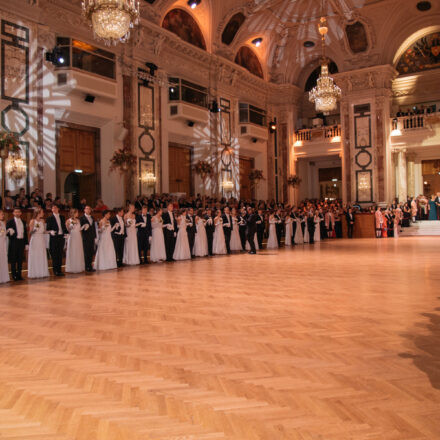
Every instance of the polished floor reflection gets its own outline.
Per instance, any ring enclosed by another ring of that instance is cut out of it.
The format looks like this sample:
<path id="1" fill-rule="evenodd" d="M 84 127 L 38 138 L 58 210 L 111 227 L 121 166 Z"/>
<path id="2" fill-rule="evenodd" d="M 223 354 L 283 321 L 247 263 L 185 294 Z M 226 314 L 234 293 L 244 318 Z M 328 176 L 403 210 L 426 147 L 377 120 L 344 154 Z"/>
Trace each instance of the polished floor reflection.
<path id="1" fill-rule="evenodd" d="M 279 251 L 266 251 L 254 256 L 246 254 L 185 262 L 130 268 L 101 274 L 19 284 L 0 288 L 0 439 L 17 440 L 37 439 L 130 440 L 294 439 L 309 440 L 431 440 L 440 439 L 440 238 L 414 237 L 401 239 L 335 241 Z"/>

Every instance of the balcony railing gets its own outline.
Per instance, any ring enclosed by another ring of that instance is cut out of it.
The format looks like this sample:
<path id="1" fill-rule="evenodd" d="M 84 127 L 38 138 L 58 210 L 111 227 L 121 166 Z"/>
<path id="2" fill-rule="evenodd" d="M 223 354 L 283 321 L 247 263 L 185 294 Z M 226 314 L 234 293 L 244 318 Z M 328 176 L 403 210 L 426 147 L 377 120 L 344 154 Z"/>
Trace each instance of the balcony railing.
<path id="1" fill-rule="evenodd" d="M 428 128 L 432 128 L 432 125 L 436 123 L 440 123 L 440 111 L 435 113 L 421 114 L 398 117 L 392 119 L 392 127 L 393 135 L 401 134 L 405 132 L 409 132 Z"/>
<path id="2" fill-rule="evenodd" d="M 331 141 L 336 138 L 341 136 L 341 128 L 339 124 L 334 126 L 327 126 L 309 129 L 301 129 L 296 132 L 296 141 L 302 141 L 300 142 L 309 141 L 329 140 Z"/>

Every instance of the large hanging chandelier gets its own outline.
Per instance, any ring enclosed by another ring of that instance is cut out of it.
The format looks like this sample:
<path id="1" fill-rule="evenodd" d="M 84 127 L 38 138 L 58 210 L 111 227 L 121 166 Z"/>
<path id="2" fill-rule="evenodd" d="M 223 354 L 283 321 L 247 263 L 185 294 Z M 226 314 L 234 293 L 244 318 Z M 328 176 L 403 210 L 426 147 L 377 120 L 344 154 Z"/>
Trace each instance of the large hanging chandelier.
<path id="1" fill-rule="evenodd" d="M 329 75 L 328 65 L 329 61 L 325 56 L 325 37 L 328 32 L 328 25 L 325 17 L 321 17 L 318 27 L 318 29 L 322 39 L 322 55 L 321 72 L 317 80 L 317 84 L 309 93 L 309 101 L 315 103 L 315 108 L 317 112 L 321 112 L 327 114 L 337 108 L 337 102 L 341 95 L 341 89 L 335 85 L 333 80 Z"/>
<path id="2" fill-rule="evenodd" d="M 84 14 L 89 21 L 97 38 L 104 40 L 105 44 L 110 45 L 116 45 L 119 41 L 124 42 L 128 40 L 130 36 L 130 31 L 134 26 L 138 24 L 139 16 L 139 0 L 83 0 L 82 5 Z"/>

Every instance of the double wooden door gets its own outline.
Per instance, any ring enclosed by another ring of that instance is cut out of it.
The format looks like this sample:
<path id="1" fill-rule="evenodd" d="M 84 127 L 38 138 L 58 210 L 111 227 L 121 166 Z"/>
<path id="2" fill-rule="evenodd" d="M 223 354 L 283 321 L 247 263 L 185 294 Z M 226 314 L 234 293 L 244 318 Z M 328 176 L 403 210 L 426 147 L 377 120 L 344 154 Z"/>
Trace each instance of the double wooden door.
<path id="1" fill-rule="evenodd" d="M 250 173 L 254 167 L 254 159 L 241 156 L 239 158 L 240 180 L 240 198 L 245 200 L 254 198 L 254 189 L 251 184 L 249 177 Z"/>
<path id="2" fill-rule="evenodd" d="M 177 144 L 169 144 L 169 193 L 184 193 L 188 196 L 192 196 L 193 194 L 192 173 L 191 162 L 192 151 L 190 147 Z"/>

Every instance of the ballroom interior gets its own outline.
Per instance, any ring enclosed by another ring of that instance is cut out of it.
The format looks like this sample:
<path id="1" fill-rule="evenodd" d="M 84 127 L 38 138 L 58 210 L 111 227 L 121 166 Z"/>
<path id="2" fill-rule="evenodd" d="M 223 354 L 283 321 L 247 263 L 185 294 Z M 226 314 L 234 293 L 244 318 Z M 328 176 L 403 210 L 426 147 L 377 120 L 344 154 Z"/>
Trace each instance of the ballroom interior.
<path id="1" fill-rule="evenodd" d="M 0 0 L 1 40 L 1 131 L 16 136 L 20 153 L 1 155 L 2 196 L 38 190 L 71 203 L 102 201 L 112 210 L 141 195 L 172 194 L 181 197 L 269 201 L 295 207 L 307 199 L 335 201 L 364 209 L 440 194 L 440 0 Z M 354 240 L 328 240 L 312 246 L 259 252 L 253 261 L 248 254 L 123 269 L 96 275 L 39 280 L 0 288 L 0 440 L 440 440 L 440 368 L 439 237 L 403 237 L 398 240 L 375 240 L 374 210 L 358 219 Z M 131 166 L 114 165 L 115 156 L 121 152 L 130 157 Z"/>

